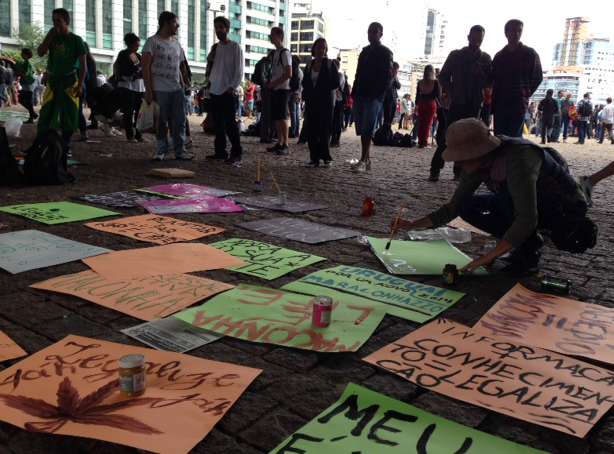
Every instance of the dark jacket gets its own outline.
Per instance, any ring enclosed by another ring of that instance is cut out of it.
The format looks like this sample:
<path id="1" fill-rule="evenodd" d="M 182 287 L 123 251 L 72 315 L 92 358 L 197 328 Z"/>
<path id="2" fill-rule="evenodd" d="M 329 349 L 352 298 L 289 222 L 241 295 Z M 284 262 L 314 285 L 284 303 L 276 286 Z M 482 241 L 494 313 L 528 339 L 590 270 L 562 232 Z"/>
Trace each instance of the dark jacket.
<path id="1" fill-rule="evenodd" d="M 119 68 L 119 72 L 120 78 L 125 78 L 128 80 L 133 80 L 137 79 L 142 78 L 142 71 L 141 67 L 135 64 L 130 57 L 130 53 L 127 49 L 123 49 L 125 50 L 120 51 L 118 55 L 117 60 Z M 139 63 L 140 63 L 142 58 L 140 54 L 136 53 Z"/>
<path id="2" fill-rule="evenodd" d="M 491 57 L 486 53 L 479 50 L 475 53 L 471 52 L 468 46 L 461 49 L 452 51 L 447 58 L 442 68 L 438 78 L 444 92 L 450 95 L 452 104 L 471 105 L 477 106 L 482 104 L 484 100 L 483 89 L 492 86 L 492 64 Z M 472 68 L 475 63 L 480 63 L 482 66 L 482 72 L 478 77 L 473 74 Z"/>
<path id="3" fill-rule="evenodd" d="M 353 86 L 352 96 L 355 98 L 358 96 L 364 96 L 378 99 L 383 101 L 386 92 L 390 86 L 392 78 L 393 54 L 389 49 L 381 44 L 365 46 L 360 54 Z"/>
<path id="4" fill-rule="evenodd" d="M 316 112 L 326 115 L 330 114 L 331 118 L 335 102 L 335 91 L 339 86 L 340 82 L 339 74 L 336 66 L 329 58 L 324 58 L 315 87 L 312 82 L 312 67 L 314 60 L 311 61 L 306 65 L 302 82 L 303 89 L 302 96 L 307 105 L 306 111 L 312 115 L 318 115 Z"/>
<path id="5" fill-rule="evenodd" d="M 388 101 L 396 102 L 398 98 L 398 91 L 401 87 L 401 85 L 398 79 L 393 77 L 391 80 L 390 85 L 385 95 L 385 99 L 388 103 Z"/>

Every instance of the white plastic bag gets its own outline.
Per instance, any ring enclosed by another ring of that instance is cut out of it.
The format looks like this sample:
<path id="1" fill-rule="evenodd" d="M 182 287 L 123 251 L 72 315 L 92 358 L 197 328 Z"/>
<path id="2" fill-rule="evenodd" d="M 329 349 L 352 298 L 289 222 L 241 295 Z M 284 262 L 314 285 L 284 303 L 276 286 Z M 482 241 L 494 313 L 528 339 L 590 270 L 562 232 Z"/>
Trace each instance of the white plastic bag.
<path id="1" fill-rule="evenodd" d="M 138 117 L 136 126 L 140 133 L 150 133 L 155 134 L 158 129 L 159 107 L 154 101 L 150 104 L 143 100 Z"/>
<path id="2" fill-rule="evenodd" d="M 20 133 L 20 130 L 24 122 L 20 119 L 10 119 L 5 122 L 4 126 L 7 136 L 7 137 L 14 138 L 19 137 Z"/>

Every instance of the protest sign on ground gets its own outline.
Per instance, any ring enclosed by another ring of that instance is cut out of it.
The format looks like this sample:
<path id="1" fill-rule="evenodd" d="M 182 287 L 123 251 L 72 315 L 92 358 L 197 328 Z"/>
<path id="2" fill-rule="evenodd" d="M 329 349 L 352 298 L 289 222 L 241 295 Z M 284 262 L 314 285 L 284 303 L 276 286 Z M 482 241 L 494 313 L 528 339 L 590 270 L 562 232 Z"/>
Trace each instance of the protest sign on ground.
<path id="1" fill-rule="evenodd" d="M 159 351 L 70 335 L 61 341 L 30 356 L 15 365 L 0 372 L 0 420 L 31 431 L 99 439 L 159 453 L 177 454 L 186 453 L 206 436 L 258 375 L 260 370 L 169 352 Z M 147 391 L 141 397 L 123 397 L 119 391 L 119 359 L 126 355 L 145 355 Z"/>
<path id="2" fill-rule="evenodd" d="M 528 290 L 520 284 L 516 285 L 498 301 L 477 323 L 474 328 L 484 331 L 487 335 L 510 339 L 514 341 L 537 346 L 568 355 L 581 356 L 608 363 L 614 364 L 614 310 L 604 306 L 576 301 L 553 295 L 535 293 Z"/>
<path id="3" fill-rule="evenodd" d="M 315 244 L 324 242 L 344 239 L 358 236 L 359 232 L 351 230 L 327 226 L 298 219 L 286 218 L 274 218 L 276 219 L 254 221 L 236 224 L 239 226 L 246 229 L 286 239 L 298 241 L 310 244 Z"/>
<path id="4" fill-rule="evenodd" d="M 341 265 L 323 270 L 317 271 L 283 287 L 285 290 L 314 295 L 320 294 L 321 288 L 326 287 L 368 298 L 383 303 L 388 314 L 421 323 L 429 320 L 454 304 L 466 294 L 455 291 L 417 283 L 367 269 Z"/>
<path id="5" fill-rule="evenodd" d="M 0 267 L 13 274 L 35 269 L 66 263 L 97 255 L 113 252 L 110 250 L 77 242 L 36 230 L 25 230 L 0 234 Z"/>
<path id="6" fill-rule="evenodd" d="M 252 240 L 244 239 L 234 238 L 227 240 L 217 242 L 210 245 L 246 262 L 246 265 L 231 268 L 232 271 L 239 272 L 269 280 L 275 279 L 297 269 L 326 260 L 325 258 L 280 247 L 270 244 Z"/>
<path id="7" fill-rule="evenodd" d="M 614 404 L 614 373 L 571 358 L 536 347 L 532 347 L 507 339 L 486 336 L 482 330 L 476 330 L 448 320 L 439 319 L 415 331 L 365 358 L 366 362 L 371 363 L 430 390 L 513 417 L 579 437 L 584 437 L 594 425 Z"/>
<path id="8" fill-rule="evenodd" d="M 312 325 L 313 297 L 255 286 L 241 284 L 234 289 L 212 298 L 204 305 L 181 312 L 174 316 L 195 326 L 221 334 L 255 342 L 274 344 L 323 352 L 342 352 L 358 350 L 362 344 L 368 340 L 385 315 L 385 310 L 375 305 L 358 305 L 343 301 L 333 301 L 333 307 L 330 326 L 323 328 Z"/>
<path id="9" fill-rule="evenodd" d="M 181 183 L 175 183 L 177 184 L 161 185 L 155 186 L 144 189 L 136 189 L 140 192 L 149 192 L 180 197 L 184 197 L 192 199 L 199 198 L 203 196 L 223 197 L 228 195 L 239 194 L 239 192 L 232 191 L 191 184 Z"/>
<path id="10" fill-rule="evenodd" d="M 449 226 L 454 228 L 463 229 L 476 234 L 484 236 L 491 236 L 490 234 L 479 229 L 466 222 L 462 218 L 458 217 L 448 223 Z"/>
<path id="11" fill-rule="evenodd" d="M 118 191 L 109 193 L 95 194 L 90 194 L 82 196 L 79 198 L 88 202 L 111 207 L 128 208 L 139 207 L 138 201 L 163 200 L 168 198 L 160 195 L 141 193 L 129 190 L 127 191 Z"/>
<path id="12" fill-rule="evenodd" d="M 196 199 L 184 199 L 148 201 L 139 201 L 138 203 L 146 209 L 149 213 L 156 214 L 189 213 L 224 213 L 244 211 L 244 208 L 237 205 L 231 201 L 214 197 L 202 198 Z"/>
<path id="13" fill-rule="evenodd" d="M 194 240 L 206 236 L 220 233 L 226 231 L 223 228 L 185 221 L 175 218 L 156 215 L 143 215 L 139 216 L 127 217 L 115 220 L 96 222 L 85 224 L 86 226 L 94 229 L 125 236 L 142 241 L 157 243 L 161 245 L 173 243 Z"/>
<path id="14" fill-rule="evenodd" d="M 108 279 L 117 280 L 201 271 L 216 269 L 222 269 L 246 264 L 244 262 L 208 245 L 197 243 L 175 243 L 166 245 L 112 252 L 102 256 L 84 259 L 85 263 L 97 273 Z"/>
<path id="15" fill-rule="evenodd" d="M 456 453 L 471 454 L 538 454 L 542 452 L 464 426 L 429 413 L 397 400 L 354 384 L 350 382 L 338 401 L 281 443 L 271 454 L 309 453 L 322 454 L 359 453 L 395 454 Z"/>
<path id="16" fill-rule="evenodd" d="M 26 204 L 0 207 L 1 211 L 21 216 L 49 225 L 53 225 L 110 216 L 117 216 L 121 214 L 110 211 L 84 205 L 67 202 L 48 202 L 50 203 Z"/>
<path id="17" fill-rule="evenodd" d="M 49 280 L 31 285 L 32 288 L 53 291 L 73 295 L 120 312 L 148 321 L 163 318 L 218 293 L 234 288 L 233 285 L 223 283 L 186 274 L 166 275 L 140 278 L 111 280 L 99 275 L 92 271 L 86 271 L 79 273 L 57 277 Z"/>
<path id="18" fill-rule="evenodd" d="M 279 204 L 277 196 L 273 196 L 259 195 L 261 196 L 245 197 L 233 197 L 234 201 L 241 204 L 263 208 L 279 211 L 284 211 L 292 213 L 301 213 L 310 211 L 319 210 L 327 208 L 326 205 L 317 204 L 291 199 L 287 199 L 284 204 Z"/>
<path id="19" fill-rule="evenodd" d="M 20 347 L 7 335 L 0 331 L 0 362 L 21 357 L 28 354 Z"/>

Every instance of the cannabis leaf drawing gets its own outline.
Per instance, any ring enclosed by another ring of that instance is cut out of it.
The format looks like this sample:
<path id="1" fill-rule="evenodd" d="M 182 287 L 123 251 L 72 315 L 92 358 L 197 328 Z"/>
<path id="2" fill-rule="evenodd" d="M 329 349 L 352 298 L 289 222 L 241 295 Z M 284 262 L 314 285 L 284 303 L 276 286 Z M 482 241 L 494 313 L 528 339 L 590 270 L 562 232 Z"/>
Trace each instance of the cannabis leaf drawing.
<path id="1" fill-rule="evenodd" d="M 28 422 L 24 425 L 27 430 L 35 432 L 54 433 L 70 421 L 74 423 L 92 425 L 101 425 L 143 434 L 161 434 L 162 432 L 130 416 L 111 414 L 117 410 L 156 403 L 162 400 L 158 398 L 137 398 L 125 400 L 105 405 L 100 405 L 104 400 L 117 391 L 119 387 L 119 380 L 115 380 L 105 385 L 81 399 L 78 391 L 72 384 L 70 378 L 66 377 L 58 386 L 57 397 L 57 406 L 40 399 L 14 395 L 0 394 L 0 398 L 10 407 L 46 421 L 42 422 Z"/>

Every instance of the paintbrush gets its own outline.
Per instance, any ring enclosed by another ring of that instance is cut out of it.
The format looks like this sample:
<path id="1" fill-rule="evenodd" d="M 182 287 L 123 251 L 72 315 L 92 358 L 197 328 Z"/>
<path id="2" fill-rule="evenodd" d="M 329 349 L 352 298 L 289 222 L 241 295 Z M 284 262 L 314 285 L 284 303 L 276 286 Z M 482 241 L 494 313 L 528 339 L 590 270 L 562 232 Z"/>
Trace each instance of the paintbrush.
<path id="1" fill-rule="evenodd" d="M 385 250 L 389 250 L 392 241 L 397 229 L 401 216 L 405 201 L 403 201 L 400 206 L 398 214 L 395 220 L 391 229 L 391 232 L 390 237 L 385 248 Z"/>

